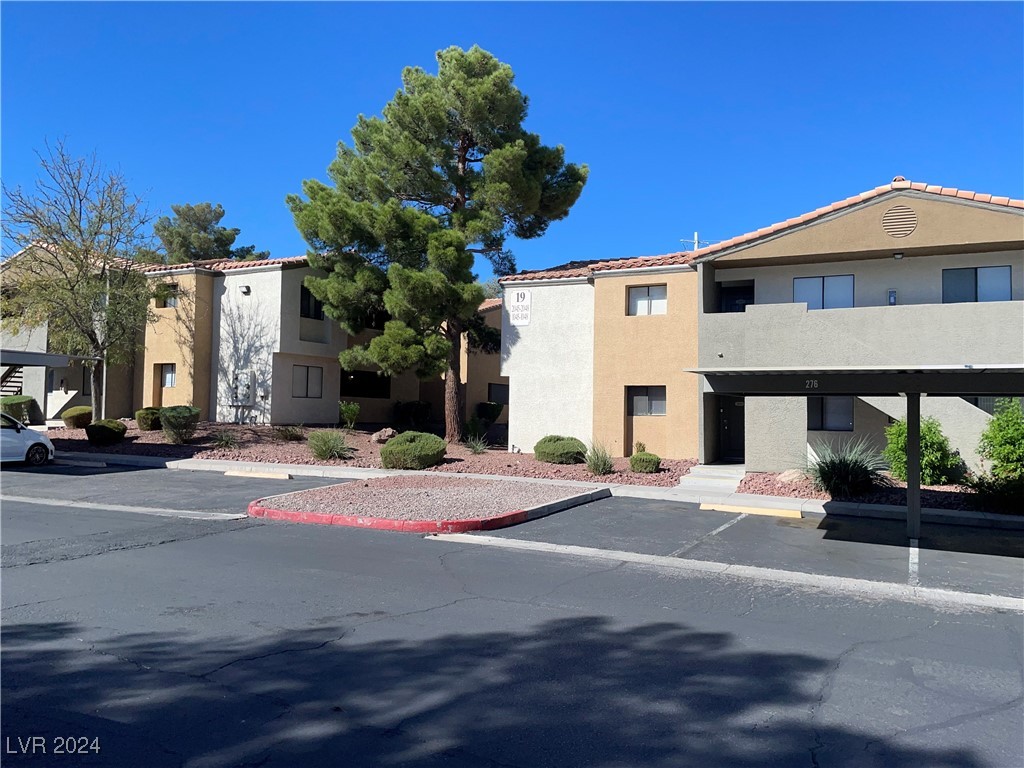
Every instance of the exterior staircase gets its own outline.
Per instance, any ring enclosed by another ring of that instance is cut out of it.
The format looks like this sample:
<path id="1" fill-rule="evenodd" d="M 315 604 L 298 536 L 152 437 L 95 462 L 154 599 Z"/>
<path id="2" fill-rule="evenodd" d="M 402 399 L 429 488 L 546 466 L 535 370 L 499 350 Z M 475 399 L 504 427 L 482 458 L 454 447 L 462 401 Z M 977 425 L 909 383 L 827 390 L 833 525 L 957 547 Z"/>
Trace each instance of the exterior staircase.
<path id="1" fill-rule="evenodd" d="M 678 484 L 677 489 L 700 494 L 729 494 L 735 492 L 745 475 L 745 469 L 744 465 L 728 464 L 714 464 L 710 465 L 698 465 L 691 468 L 688 474 L 684 475 Z"/>
<path id="2" fill-rule="evenodd" d="M 21 395 L 23 391 L 23 368 L 20 366 L 4 366 L 0 375 L 0 396 Z"/>

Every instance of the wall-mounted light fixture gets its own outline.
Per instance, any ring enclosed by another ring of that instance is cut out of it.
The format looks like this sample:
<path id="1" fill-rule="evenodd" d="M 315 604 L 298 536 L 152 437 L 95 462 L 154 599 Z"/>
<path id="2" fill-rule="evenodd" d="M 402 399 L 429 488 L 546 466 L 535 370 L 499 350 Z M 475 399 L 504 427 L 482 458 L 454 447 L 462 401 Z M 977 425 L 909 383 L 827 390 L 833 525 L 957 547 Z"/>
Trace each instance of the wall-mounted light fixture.
<path id="1" fill-rule="evenodd" d="M 247 296 L 251 294 L 251 287 L 248 285 L 242 285 L 241 288 L 241 292 L 242 294 Z"/>
<path id="2" fill-rule="evenodd" d="M 903 258 L 905 253 L 901 252 L 896 252 L 894 253 L 893 254 L 893 258 L 897 260 L 899 260 Z"/>

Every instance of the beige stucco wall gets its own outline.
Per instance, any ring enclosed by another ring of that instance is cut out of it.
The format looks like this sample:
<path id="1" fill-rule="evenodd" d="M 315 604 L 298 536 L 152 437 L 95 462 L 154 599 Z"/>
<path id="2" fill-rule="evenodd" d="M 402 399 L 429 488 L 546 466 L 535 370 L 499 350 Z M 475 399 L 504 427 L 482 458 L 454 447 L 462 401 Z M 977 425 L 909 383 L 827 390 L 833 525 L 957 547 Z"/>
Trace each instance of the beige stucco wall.
<path id="1" fill-rule="evenodd" d="M 274 385 L 270 416 L 271 424 L 333 425 L 339 422 L 338 399 L 341 371 L 337 357 L 312 356 L 278 353 L 273 355 L 272 374 Z M 292 370 L 295 365 L 322 367 L 322 393 L 320 398 L 301 398 L 292 396 Z"/>
<path id="2" fill-rule="evenodd" d="M 699 444 L 700 390 L 699 377 L 683 371 L 697 366 L 697 273 L 690 270 L 683 272 L 636 274 L 622 276 L 600 276 L 594 280 L 593 436 L 616 456 L 631 455 L 635 441 L 644 441 L 648 450 L 666 458 L 689 458 L 698 456 Z M 627 386 L 666 386 L 666 416 L 627 417 L 626 390 Z M 627 316 L 627 294 L 630 287 L 659 284 L 667 285 L 667 311 L 665 315 Z"/>
<path id="3" fill-rule="evenodd" d="M 145 351 L 142 357 L 142 406 L 193 405 L 201 410 L 201 419 L 210 419 L 211 363 L 214 310 L 213 303 L 214 276 L 209 273 L 192 270 L 187 272 L 162 274 L 153 282 L 176 283 L 179 287 L 177 307 L 158 308 L 154 299 L 152 310 L 156 319 L 147 325 L 145 336 Z M 173 363 L 176 367 L 176 385 L 170 389 L 161 386 L 159 365 Z"/>
<path id="4" fill-rule="evenodd" d="M 502 376 L 500 369 L 500 353 L 488 354 L 469 350 L 466 335 L 463 336 L 461 359 L 461 379 L 465 389 L 465 413 L 467 420 L 475 415 L 478 403 L 488 401 L 488 384 L 508 384 L 508 377 Z M 482 314 L 487 326 L 501 330 L 501 311 L 499 306 Z M 503 424 L 508 422 L 508 408 L 506 405 L 496 423 Z"/>
<path id="5" fill-rule="evenodd" d="M 994 245 L 1019 243 L 1024 237 L 1024 217 L 1021 210 L 975 203 L 951 198 L 937 198 L 932 194 L 899 192 L 886 195 L 872 202 L 846 210 L 750 247 L 736 250 L 715 260 L 716 265 L 788 258 L 796 260 L 807 256 L 817 261 L 821 254 L 863 255 L 920 249 L 964 249 L 964 245 L 973 244 L 987 248 Z M 895 205 L 907 205 L 917 214 L 918 224 L 909 236 L 896 238 L 889 235 L 882 229 L 882 215 Z"/>

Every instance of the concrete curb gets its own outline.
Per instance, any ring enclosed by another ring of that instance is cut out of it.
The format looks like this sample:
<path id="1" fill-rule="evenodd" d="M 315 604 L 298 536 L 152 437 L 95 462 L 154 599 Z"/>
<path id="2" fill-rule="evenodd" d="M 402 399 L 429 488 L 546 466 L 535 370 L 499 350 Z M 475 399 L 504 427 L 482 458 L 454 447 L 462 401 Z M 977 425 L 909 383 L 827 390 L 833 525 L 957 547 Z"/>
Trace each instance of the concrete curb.
<path id="1" fill-rule="evenodd" d="M 800 510 L 802 517 L 858 517 L 870 519 L 906 520 L 906 509 L 900 506 L 839 502 L 739 493 L 721 494 L 688 491 L 673 487 L 644 486 L 467 473 L 443 473 L 428 471 L 389 470 L 369 468 L 200 459 L 180 459 L 64 451 L 56 454 L 59 459 L 103 462 L 107 464 L 194 471 L 264 473 L 269 470 L 298 477 L 361 479 L 405 475 L 449 475 L 456 477 L 597 488 L 608 491 L 611 496 L 692 503 L 723 504 L 750 506 L 787 511 Z M 1008 530 L 1024 530 L 1024 517 L 981 512 L 923 508 L 922 523 L 957 525 Z"/>
<path id="2" fill-rule="evenodd" d="M 516 510 L 492 517 L 456 520 L 400 520 L 359 516 L 336 515 L 277 509 L 263 506 L 264 499 L 257 499 L 248 505 L 247 515 L 257 518 L 308 524 L 333 525 L 424 534 L 439 533 L 460 533 L 472 531 L 493 530 L 511 526 L 550 515 L 560 511 L 611 496 L 609 489 L 602 488 L 594 491 L 575 495 L 524 510 Z"/>

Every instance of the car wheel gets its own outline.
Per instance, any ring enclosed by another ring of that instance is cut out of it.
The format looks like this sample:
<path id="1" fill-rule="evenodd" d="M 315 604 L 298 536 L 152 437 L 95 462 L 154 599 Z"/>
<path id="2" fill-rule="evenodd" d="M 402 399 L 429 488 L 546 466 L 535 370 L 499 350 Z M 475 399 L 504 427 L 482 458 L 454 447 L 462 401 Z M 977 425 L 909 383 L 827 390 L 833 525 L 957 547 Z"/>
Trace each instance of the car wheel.
<path id="1" fill-rule="evenodd" d="M 28 450 L 26 454 L 26 461 L 29 465 L 36 466 L 40 466 L 46 463 L 49 459 L 49 452 L 45 445 L 39 444 L 33 444 Z"/>

